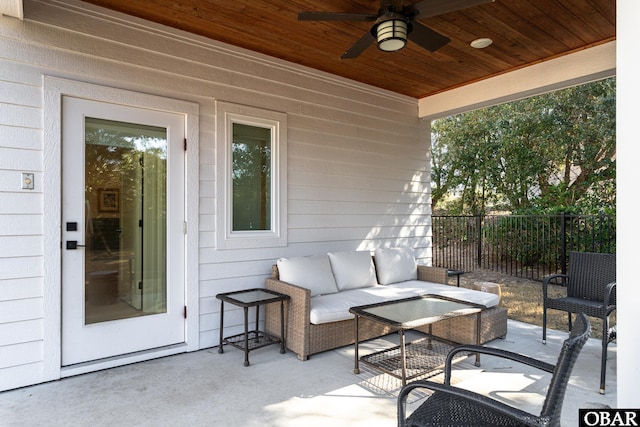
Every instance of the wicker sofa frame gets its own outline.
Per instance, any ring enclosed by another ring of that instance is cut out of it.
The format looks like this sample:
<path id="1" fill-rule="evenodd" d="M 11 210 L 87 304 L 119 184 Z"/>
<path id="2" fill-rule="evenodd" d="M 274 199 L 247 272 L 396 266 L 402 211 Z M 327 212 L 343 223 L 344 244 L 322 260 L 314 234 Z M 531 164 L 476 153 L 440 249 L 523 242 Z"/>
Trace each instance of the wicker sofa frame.
<path id="1" fill-rule="evenodd" d="M 312 324 L 310 320 L 311 290 L 279 280 L 279 274 L 276 264 L 272 268 L 272 277 L 265 280 L 265 288 L 288 295 L 290 299 L 285 305 L 285 340 L 287 348 L 297 354 L 298 359 L 305 360 L 314 354 L 352 344 L 354 343 L 354 319 L 318 324 Z M 476 316 L 465 316 L 441 321 L 432 325 L 432 335 L 460 344 L 476 344 Z M 504 338 L 507 333 L 507 310 L 497 305 L 481 312 L 481 344 L 497 338 Z M 361 341 L 378 337 L 394 332 L 392 328 L 361 318 L 359 332 Z M 418 280 L 447 284 L 448 278 L 447 269 L 423 266 L 418 266 Z M 268 304 L 265 315 L 265 329 L 267 333 L 280 335 L 280 315 L 279 308 Z M 428 333 L 428 326 L 424 326 L 420 331 Z"/>

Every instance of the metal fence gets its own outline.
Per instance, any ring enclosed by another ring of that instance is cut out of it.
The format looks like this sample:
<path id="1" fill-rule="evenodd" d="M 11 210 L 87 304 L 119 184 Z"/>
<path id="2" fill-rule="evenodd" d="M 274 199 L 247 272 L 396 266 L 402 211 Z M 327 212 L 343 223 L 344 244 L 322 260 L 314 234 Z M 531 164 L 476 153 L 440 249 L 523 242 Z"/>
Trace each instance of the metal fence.
<path id="1" fill-rule="evenodd" d="M 615 216 L 597 215 L 592 216 L 562 214 L 558 215 L 526 215 L 448 216 L 433 216 L 433 266 L 469 271 L 477 269 L 486 269 L 535 280 L 541 280 L 545 276 L 555 273 L 566 273 L 569 253 L 573 251 L 608 253 L 616 253 L 616 227 Z"/>

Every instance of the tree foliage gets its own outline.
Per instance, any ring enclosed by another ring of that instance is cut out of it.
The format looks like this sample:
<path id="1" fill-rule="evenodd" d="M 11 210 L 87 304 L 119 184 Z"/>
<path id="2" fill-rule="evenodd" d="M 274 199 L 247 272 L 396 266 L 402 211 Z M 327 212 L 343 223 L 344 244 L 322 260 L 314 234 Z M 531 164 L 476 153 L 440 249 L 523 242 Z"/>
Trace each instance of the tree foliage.
<path id="1" fill-rule="evenodd" d="M 457 115 L 434 121 L 432 125 L 432 204 L 434 211 L 445 209 L 451 213 L 478 214 L 493 210 L 506 210 L 514 212 L 548 212 L 560 210 L 579 213 L 611 212 L 615 211 L 615 159 L 616 155 L 615 114 L 615 77 L 510 103 Z"/>

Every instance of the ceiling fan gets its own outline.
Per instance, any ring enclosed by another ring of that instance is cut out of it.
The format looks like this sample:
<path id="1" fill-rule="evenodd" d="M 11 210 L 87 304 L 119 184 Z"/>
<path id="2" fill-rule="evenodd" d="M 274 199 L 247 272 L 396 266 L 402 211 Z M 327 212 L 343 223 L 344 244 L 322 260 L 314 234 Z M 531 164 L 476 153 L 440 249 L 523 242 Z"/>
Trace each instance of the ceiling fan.
<path id="1" fill-rule="evenodd" d="M 433 52 L 450 42 L 449 38 L 431 29 L 416 21 L 416 19 L 427 18 L 495 1 L 493 0 L 423 0 L 413 4 L 403 5 L 401 0 L 380 0 L 380 7 L 377 14 L 365 14 L 334 12 L 300 12 L 297 20 L 304 21 L 375 21 L 370 31 L 366 33 L 339 58 L 342 59 L 349 59 L 358 57 L 376 39 L 378 48 L 388 52 L 401 50 L 406 44 L 408 39 L 425 49 Z"/>

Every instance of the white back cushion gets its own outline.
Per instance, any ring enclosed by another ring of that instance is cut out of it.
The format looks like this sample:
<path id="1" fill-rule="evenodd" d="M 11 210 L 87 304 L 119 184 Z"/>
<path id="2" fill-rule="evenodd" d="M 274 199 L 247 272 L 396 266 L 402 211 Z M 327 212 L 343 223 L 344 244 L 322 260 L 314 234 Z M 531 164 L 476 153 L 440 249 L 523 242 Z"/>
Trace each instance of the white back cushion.
<path id="1" fill-rule="evenodd" d="M 277 260 L 277 264 L 280 280 L 299 286 L 310 289 L 312 296 L 336 293 L 338 290 L 331 267 L 328 255 L 320 255 L 307 257 L 281 258 Z"/>
<path id="2" fill-rule="evenodd" d="M 401 248 L 380 248 L 375 250 L 375 263 L 378 275 L 379 283 L 383 285 L 417 279 L 417 265 L 413 249 L 406 247 Z"/>
<path id="3" fill-rule="evenodd" d="M 349 289 L 353 289 L 372 286 L 377 284 L 376 273 L 372 258 L 370 252 L 366 251 L 351 251 L 349 252 L 332 252 L 328 253 L 331 265 L 335 278 L 337 286 L 340 291 Z"/>

